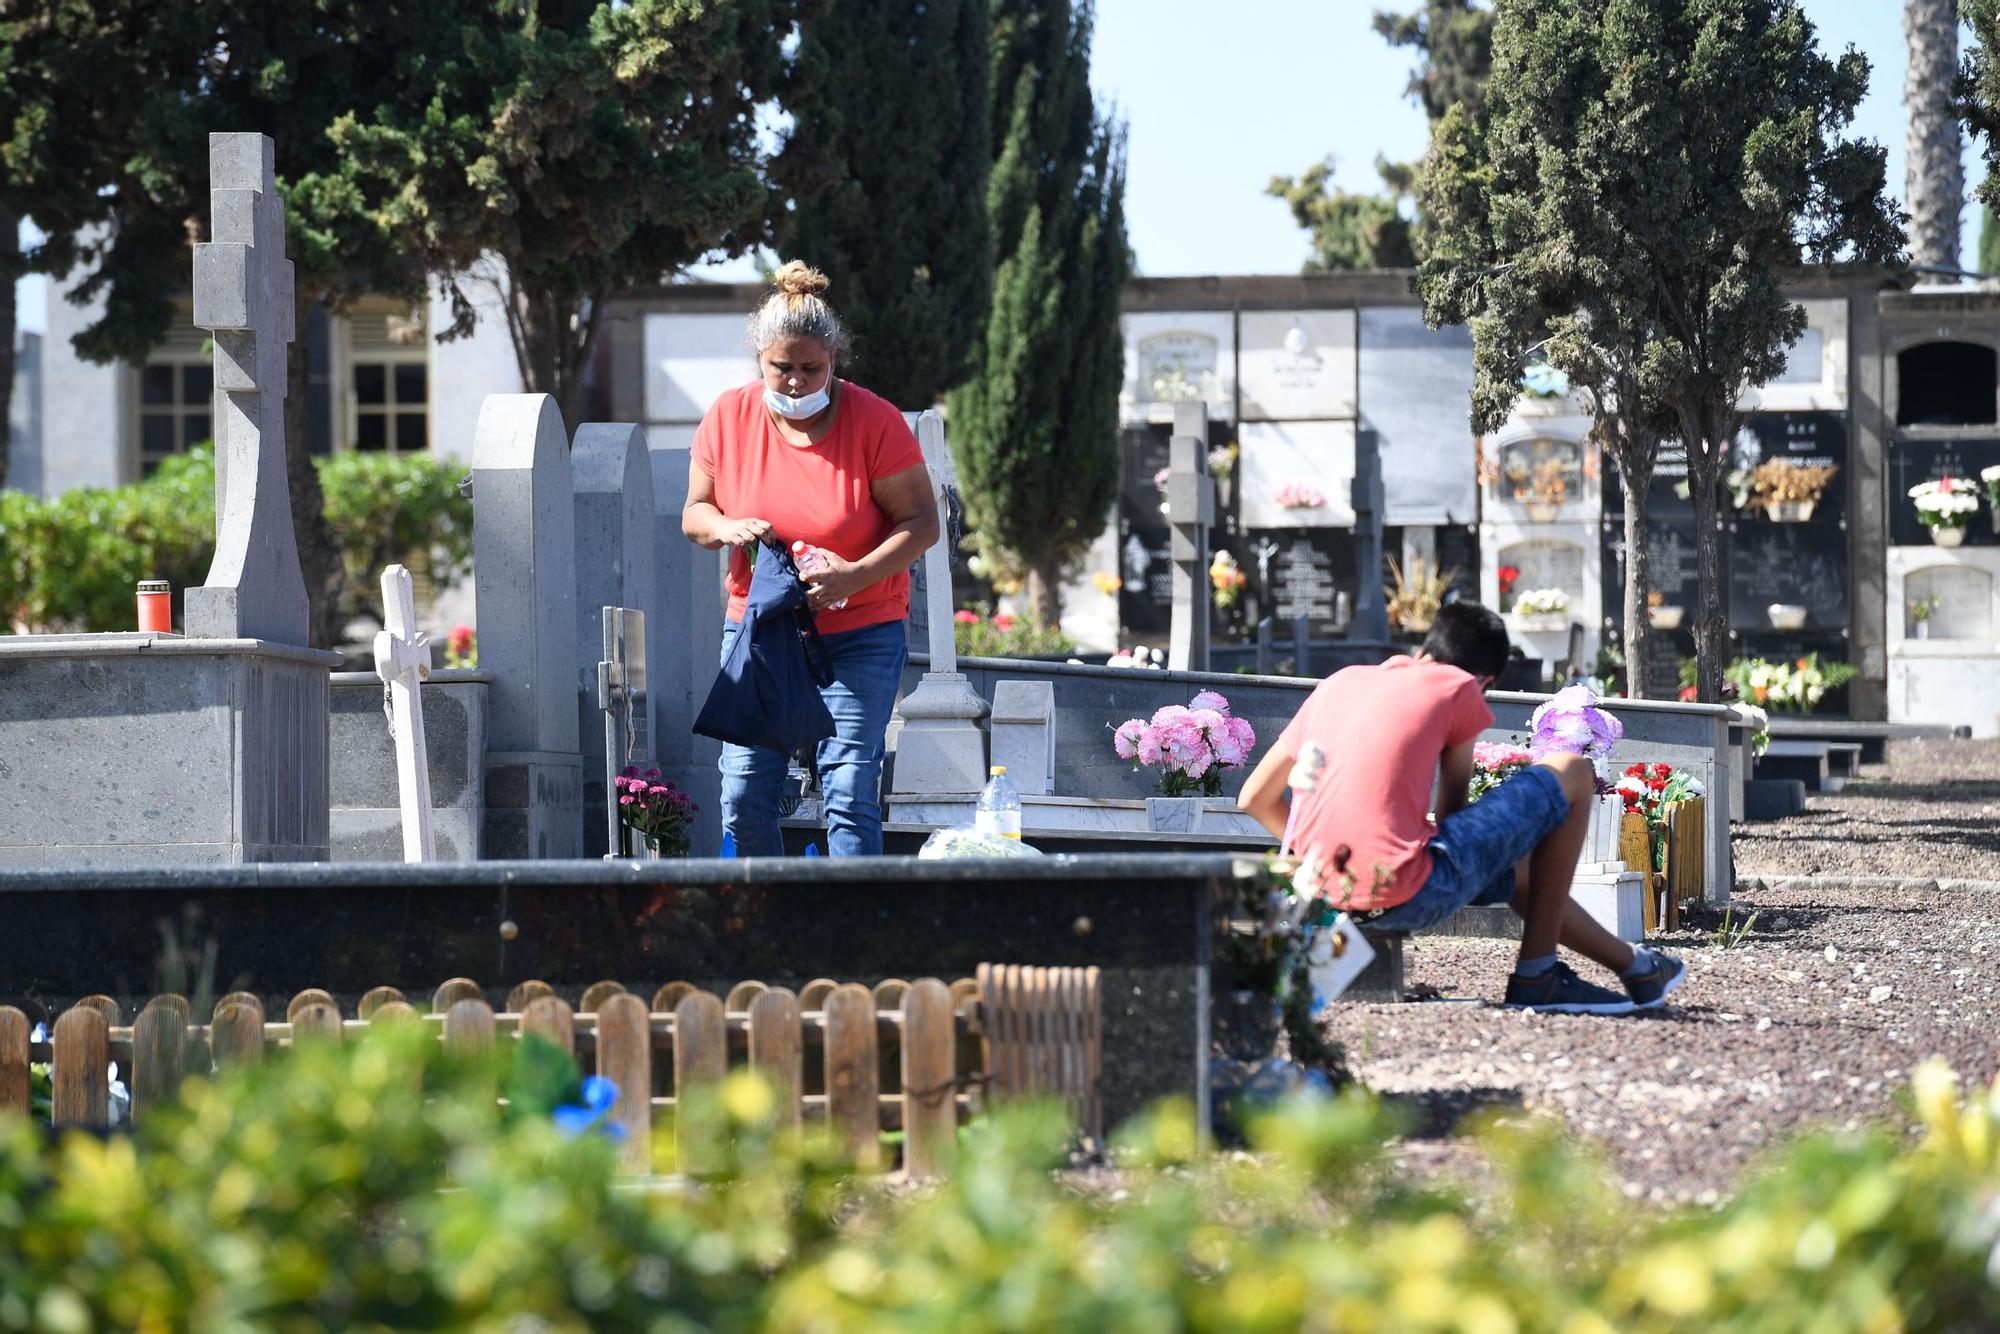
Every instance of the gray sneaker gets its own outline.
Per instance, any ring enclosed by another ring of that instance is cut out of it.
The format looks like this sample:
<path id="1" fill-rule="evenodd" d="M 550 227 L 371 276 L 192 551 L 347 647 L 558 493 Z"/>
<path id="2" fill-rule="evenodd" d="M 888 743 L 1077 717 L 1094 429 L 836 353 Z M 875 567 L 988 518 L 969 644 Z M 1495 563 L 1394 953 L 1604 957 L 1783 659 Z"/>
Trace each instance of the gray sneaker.
<path id="1" fill-rule="evenodd" d="M 1663 1008 L 1667 996 L 1686 980 L 1686 964 L 1678 958 L 1653 949 L 1654 964 L 1647 972 L 1622 979 L 1636 1010 Z"/>
<path id="2" fill-rule="evenodd" d="M 1546 972 L 1533 978 L 1514 974 L 1509 977 L 1503 1003 L 1505 1007 L 1552 1013 L 1581 1013 L 1615 1015 L 1631 1013 L 1635 1008 L 1633 1000 L 1616 992 L 1585 981 L 1564 963 L 1559 961 Z"/>

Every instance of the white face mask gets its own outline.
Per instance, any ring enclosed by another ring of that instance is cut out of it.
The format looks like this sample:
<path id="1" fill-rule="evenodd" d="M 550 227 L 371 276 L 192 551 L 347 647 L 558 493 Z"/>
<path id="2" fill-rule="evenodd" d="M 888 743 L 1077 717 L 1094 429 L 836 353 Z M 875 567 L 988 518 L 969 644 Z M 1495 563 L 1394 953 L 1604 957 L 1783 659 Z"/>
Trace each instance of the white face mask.
<path id="1" fill-rule="evenodd" d="M 796 398 L 768 388 L 764 392 L 763 401 L 770 410 L 783 417 L 794 420 L 812 417 L 828 407 L 831 393 L 826 385 L 810 394 Z"/>

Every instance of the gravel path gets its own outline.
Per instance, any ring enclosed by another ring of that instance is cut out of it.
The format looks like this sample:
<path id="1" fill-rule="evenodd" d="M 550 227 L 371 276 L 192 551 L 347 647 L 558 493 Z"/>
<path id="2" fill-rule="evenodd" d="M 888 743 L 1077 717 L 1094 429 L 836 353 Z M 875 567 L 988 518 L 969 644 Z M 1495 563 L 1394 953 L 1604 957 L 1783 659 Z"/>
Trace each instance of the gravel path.
<path id="1" fill-rule="evenodd" d="M 1658 1201 L 1707 1202 L 1726 1192 L 1760 1153 L 1802 1129 L 1895 1115 L 1893 1097 L 1918 1061 L 1936 1053 L 1982 1084 L 2000 1068 L 2000 891 L 1965 888 L 1833 886 L 1794 882 L 1739 888 L 1732 925 L 1757 914 L 1749 935 L 1729 949 L 1718 944 L 1721 913 L 1700 914 L 1661 942 L 1690 962 L 1690 977 L 1663 1012 L 1643 1017 L 1536 1016 L 1497 1008 L 1514 950 L 1505 942 L 1439 937 L 1411 938 L 1406 949 L 1407 979 L 1415 995 L 1438 998 L 1401 1005 L 1338 1005 L 1331 1026 L 1362 1083 L 1415 1109 L 1420 1123 L 1404 1152 L 1416 1168 L 1473 1169 L 1477 1159 L 1449 1132 L 1469 1110 L 1522 1108 L 1559 1115 L 1578 1139 L 1599 1149 L 1629 1195 Z M 1740 832 L 1736 852 L 1745 876 L 1879 876 L 2000 879 L 2000 742 L 1902 744 L 1869 778 L 1789 821 Z"/>
<path id="2" fill-rule="evenodd" d="M 1738 827 L 1733 841 L 1739 876 L 1851 876 L 1940 877 L 2000 880 L 2000 740 L 1891 742 L 1886 766 L 1865 766 L 1860 777 L 1838 794 L 1808 796 L 1808 810 L 1793 818 Z"/>

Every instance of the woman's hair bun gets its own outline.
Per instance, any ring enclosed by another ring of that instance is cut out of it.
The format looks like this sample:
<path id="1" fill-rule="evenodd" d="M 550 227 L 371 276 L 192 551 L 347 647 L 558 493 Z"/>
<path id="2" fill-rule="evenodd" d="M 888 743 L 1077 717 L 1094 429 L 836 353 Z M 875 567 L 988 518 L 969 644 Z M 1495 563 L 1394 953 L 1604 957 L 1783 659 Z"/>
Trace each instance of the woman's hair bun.
<path id="1" fill-rule="evenodd" d="M 818 296 L 829 288 L 830 280 L 825 274 L 797 259 L 783 264 L 774 274 L 773 283 L 777 292 L 787 297 Z"/>

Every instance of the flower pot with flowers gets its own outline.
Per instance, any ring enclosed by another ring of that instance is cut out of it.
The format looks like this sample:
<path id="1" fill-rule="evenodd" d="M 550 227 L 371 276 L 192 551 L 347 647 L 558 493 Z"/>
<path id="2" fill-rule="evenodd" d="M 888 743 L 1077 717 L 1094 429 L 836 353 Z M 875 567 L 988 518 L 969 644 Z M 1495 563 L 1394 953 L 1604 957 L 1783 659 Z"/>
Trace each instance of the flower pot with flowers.
<path id="1" fill-rule="evenodd" d="M 1991 526 L 1996 533 L 2000 533 L 2000 465 L 1994 465 L 1982 469 L 1979 476 L 1986 490 Z"/>
<path id="2" fill-rule="evenodd" d="M 1158 796 L 1147 798 L 1148 828 L 1158 831 L 1190 832 L 1198 825 L 1202 798 L 1222 796 L 1222 773 L 1245 764 L 1257 741 L 1250 722 L 1232 715 L 1227 699 L 1215 691 L 1198 692 L 1187 706 L 1171 705 L 1159 709 L 1148 719 L 1131 718 L 1115 728 L 1113 742 L 1117 755 L 1135 766 L 1159 768 Z"/>
<path id="3" fill-rule="evenodd" d="M 1911 638 L 1922 640 L 1927 640 L 1931 635 L 1931 622 L 1940 605 L 1940 598 L 1934 594 L 1909 601 L 1908 614 L 1911 625 Z"/>
<path id="4" fill-rule="evenodd" d="M 1520 566 L 1509 564 L 1501 564 L 1496 571 L 1500 607 L 1505 608 L 1511 606 L 1513 594 L 1521 575 Z"/>
<path id="5" fill-rule="evenodd" d="M 1788 662 L 1746 658 L 1734 659 L 1724 670 L 1724 679 L 1736 687 L 1740 700 L 1769 710 L 1808 713 L 1824 701 L 1827 694 L 1857 677 L 1860 669 L 1843 661 L 1822 661 L 1816 652 Z M 1682 669 L 1683 683 L 1691 685 L 1695 669 L 1691 659 Z"/>
<path id="6" fill-rule="evenodd" d="M 1520 633 L 1560 632 L 1569 628 L 1570 597 L 1564 589 L 1551 587 L 1523 590 L 1513 600 L 1509 613 L 1513 629 Z"/>
<path id="7" fill-rule="evenodd" d="M 613 781 L 618 797 L 620 819 L 649 859 L 688 856 L 689 834 L 699 807 L 688 794 L 663 778 L 660 770 L 627 766 Z"/>
<path id="8" fill-rule="evenodd" d="M 1915 505 L 1918 519 L 1925 525 L 1933 542 L 1940 547 L 1957 547 L 1963 542 L 1966 529 L 1979 505 L 1977 490 L 1968 479 L 1947 477 L 1917 484 L 1907 492 Z"/>
<path id="9" fill-rule="evenodd" d="M 1752 470 L 1749 479 L 1749 493 L 1754 503 L 1762 506 L 1772 522 L 1802 522 L 1808 520 L 1838 469 L 1836 464 L 1808 464 L 1780 458 L 1767 460 Z"/>
<path id="10" fill-rule="evenodd" d="M 1402 566 L 1392 557 L 1386 560 L 1394 583 L 1385 586 L 1388 616 L 1392 625 L 1402 632 L 1415 635 L 1427 633 L 1456 575 L 1456 570 L 1441 571 L 1420 555 L 1412 557 L 1407 567 Z"/>
<path id="11" fill-rule="evenodd" d="M 1647 593 L 1647 613 L 1651 628 L 1664 631 L 1680 629 L 1684 618 L 1684 607 L 1677 605 L 1668 604 L 1663 593 L 1656 588 Z"/>
<path id="12" fill-rule="evenodd" d="M 1236 559 L 1225 549 L 1218 549 L 1214 554 L 1208 569 L 1214 605 L 1224 608 L 1233 607 L 1239 600 L 1243 589 L 1247 583 L 1247 576 Z"/>

